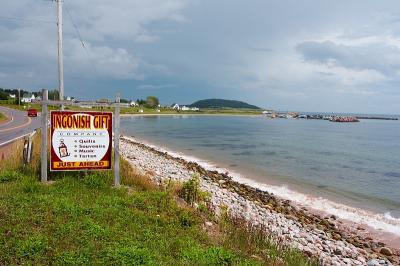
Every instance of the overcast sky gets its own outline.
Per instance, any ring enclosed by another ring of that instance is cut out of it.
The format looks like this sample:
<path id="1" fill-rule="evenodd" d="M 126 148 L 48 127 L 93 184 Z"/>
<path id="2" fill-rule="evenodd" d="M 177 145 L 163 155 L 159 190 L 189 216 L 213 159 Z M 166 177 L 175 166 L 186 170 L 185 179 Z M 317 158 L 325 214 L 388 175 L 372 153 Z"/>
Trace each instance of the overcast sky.
<path id="1" fill-rule="evenodd" d="M 121 92 L 123 98 L 134 99 L 155 95 L 159 97 L 162 103 L 188 103 L 205 98 L 224 98 L 242 100 L 267 108 L 282 110 L 377 113 L 400 113 L 400 1 L 299 0 L 241 0 L 64 0 L 65 95 L 82 99 L 114 96 L 116 92 Z M 0 8 L 0 87 L 33 89 L 48 88 L 57 88 L 57 53 L 56 4 L 50 1 L 38 0 L 1 0 Z M 82 47 L 74 22 L 85 44 L 86 50 Z"/>

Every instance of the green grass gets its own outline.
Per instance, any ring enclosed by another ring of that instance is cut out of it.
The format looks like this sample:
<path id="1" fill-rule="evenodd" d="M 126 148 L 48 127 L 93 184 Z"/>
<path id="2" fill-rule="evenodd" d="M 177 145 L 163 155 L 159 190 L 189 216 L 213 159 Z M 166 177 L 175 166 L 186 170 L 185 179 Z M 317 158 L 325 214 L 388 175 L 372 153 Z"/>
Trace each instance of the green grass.
<path id="1" fill-rule="evenodd" d="M 215 223 L 211 233 L 206 231 L 203 226 L 205 218 L 214 219 L 212 214 L 205 208 L 195 209 L 176 201 L 176 195 L 183 194 L 178 190 L 186 187 L 184 195 L 195 194 L 191 199 L 205 199 L 196 188 L 196 181 L 185 184 L 173 184 L 163 188 L 156 187 L 147 176 L 141 174 L 123 159 L 121 163 L 121 173 L 123 186 L 119 188 L 112 188 L 112 172 L 74 172 L 50 174 L 51 183 L 43 184 L 38 181 L 40 137 L 36 134 L 34 147 L 32 164 L 24 167 L 21 162 L 21 143 L 15 144 L 13 148 L 15 152 L 0 164 L 0 265 L 139 265 L 312 265 L 313 263 L 299 253 L 275 245 L 263 234 L 255 230 L 250 230 L 242 224 L 223 217 L 219 223 Z"/>
<path id="2" fill-rule="evenodd" d="M 121 114 L 138 114 L 136 115 L 145 114 L 192 114 L 199 115 L 197 114 L 216 115 L 261 115 L 262 110 L 246 109 L 233 109 L 229 108 L 217 109 L 202 109 L 199 111 L 178 111 L 168 108 L 160 108 L 160 112 L 157 112 L 157 109 L 154 109 L 142 107 L 128 107 L 130 108 L 122 107 L 121 110 Z M 20 106 L 13 104 L 9 101 L 0 101 L 0 104 L 7 107 L 24 111 L 30 108 L 35 108 L 39 111 L 41 110 L 41 106 L 38 104 L 22 104 Z M 115 109 L 110 107 L 106 107 L 100 108 L 101 107 L 91 108 L 82 108 L 78 106 L 69 106 L 65 107 L 66 110 L 85 111 L 112 111 Z M 49 106 L 49 110 L 57 110 L 57 107 L 53 106 Z M 139 110 L 143 110 L 143 113 L 139 113 Z"/>
<path id="3" fill-rule="evenodd" d="M 5 121 L 7 120 L 7 118 L 4 114 L 0 112 L 0 124 Z"/>
<path id="4" fill-rule="evenodd" d="M 179 207 L 166 192 L 156 191 L 136 191 L 130 194 L 127 188 L 116 189 L 111 187 L 111 179 L 101 174 L 89 174 L 82 178 L 67 176 L 50 185 L 42 185 L 34 178 L 21 174 L 12 176 L 3 172 L 0 187 L 0 265 L 40 264 L 45 265 L 53 263 L 63 265 L 90 264 L 101 265 L 180 265 L 198 263 L 203 265 L 218 264 L 257 264 L 253 261 L 233 251 L 217 245 L 213 245 L 211 240 L 201 231 L 201 218 L 192 209 Z"/>

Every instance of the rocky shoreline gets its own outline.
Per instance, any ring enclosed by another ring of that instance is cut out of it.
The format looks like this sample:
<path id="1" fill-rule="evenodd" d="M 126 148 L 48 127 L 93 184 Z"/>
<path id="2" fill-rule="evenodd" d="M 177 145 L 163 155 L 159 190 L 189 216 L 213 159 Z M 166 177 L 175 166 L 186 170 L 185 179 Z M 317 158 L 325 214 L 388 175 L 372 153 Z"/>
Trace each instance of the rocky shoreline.
<path id="1" fill-rule="evenodd" d="M 122 136 L 120 147 L 121 155 L 141 171 L 150 173 L 154 181 L 159 184 L 165 180 L 188 181 L 194 172 L 201 176 L 201 189 L 211 194 L 211 204 L 217 215 L 221 206 L 227 206 L 232 216 L 244 219 L 255 226 L 261 226 L 278 241 L 288 246 L 299 249 L 309 256 L 316 257 L 321 265 L 400 265 L 399 252 L 386 247 L 384 243 L 376 241 L 369 237 L 363 237 L 355 231 L 347 231 L 342 229 L 342 222 L 333 215 L 324 217 L 309 211 L 305 208 L 299 208 L 290 202 L 265 191 L 232 180 L 228 173 L 222 173 L 206 169 L 195 162 L 189 162 L 181 158 L 173 156 L 156 148 L 148 146 L 133 138 Z"/>

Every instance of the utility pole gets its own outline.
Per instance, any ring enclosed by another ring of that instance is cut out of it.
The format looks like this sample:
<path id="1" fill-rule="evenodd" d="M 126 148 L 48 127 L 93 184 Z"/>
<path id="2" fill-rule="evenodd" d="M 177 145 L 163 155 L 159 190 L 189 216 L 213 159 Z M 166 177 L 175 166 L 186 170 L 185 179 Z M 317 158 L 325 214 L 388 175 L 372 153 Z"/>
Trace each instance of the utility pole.
<path id="1" fill-rule="evenodd" d="M 18 89 L 18 95 L 19 107 L 21 102 L 20 95 L 20 89 Z"/>
<path id="2" fill-rule="evenodd" d="M 57 2 L 57 11 L 58 9 L 57 16 L 58 36 L 58 60 L 59 80 L 59 100 L 62 101 L 64 100 L 64 76 L 63 55 L 63 31 L 62 26 L 63 28 L 62 9 L 62 1 L 64 0 L 56 0 Z M 62 104 L 61 106 L 61 110 L 64 110 L 64 106 Z"/>

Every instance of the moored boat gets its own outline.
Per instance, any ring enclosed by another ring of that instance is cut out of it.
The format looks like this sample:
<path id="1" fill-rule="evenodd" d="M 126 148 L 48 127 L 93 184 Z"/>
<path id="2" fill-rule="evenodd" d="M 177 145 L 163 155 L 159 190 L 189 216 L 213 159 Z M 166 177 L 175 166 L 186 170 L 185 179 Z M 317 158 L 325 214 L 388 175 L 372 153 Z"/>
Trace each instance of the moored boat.
<path id="1" fill-rule="evenodd" d="M 334 116 L 329 119 L 330 122 L 359 122 L 359 121 L 356 117 L 346 116 Z"/>

